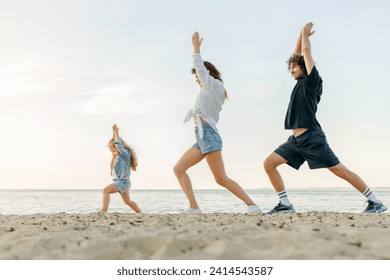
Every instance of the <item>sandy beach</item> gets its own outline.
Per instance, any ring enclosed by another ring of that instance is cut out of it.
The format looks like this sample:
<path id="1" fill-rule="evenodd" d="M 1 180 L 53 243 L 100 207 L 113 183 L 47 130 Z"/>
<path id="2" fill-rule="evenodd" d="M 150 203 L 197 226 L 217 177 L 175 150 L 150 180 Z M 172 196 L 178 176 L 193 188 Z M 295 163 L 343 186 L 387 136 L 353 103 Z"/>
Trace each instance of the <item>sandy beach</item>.
<path id="1" fill-rule="evenodd" d="M 0 215 L 0 259 L 93 259 L 144 259 L 263 259 L 276 260 L 301 259 L 316 260 L 351 259 L 372 260 L 390 259 L 390 214 L 375 215 L 328 212 L 304 212 L 295 214 L 276 214 L 271 216 L 263 214 L 205 214 L 199 215 L 153 214 L 98 213 L 84 214 L 69 214 L 65 213 L 51 214 L 15 215 Z"/>

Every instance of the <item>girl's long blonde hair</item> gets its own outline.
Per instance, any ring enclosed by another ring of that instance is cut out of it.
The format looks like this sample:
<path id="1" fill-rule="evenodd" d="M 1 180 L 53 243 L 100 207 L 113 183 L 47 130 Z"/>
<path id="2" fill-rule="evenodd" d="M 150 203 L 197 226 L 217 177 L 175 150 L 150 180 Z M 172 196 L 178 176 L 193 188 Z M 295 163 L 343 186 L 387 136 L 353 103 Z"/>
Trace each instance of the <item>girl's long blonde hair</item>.
<path id="1" fill-rule="evenodd" d="M 122 144 L 124 148 L 129 150 L 130 152 L 130 166 L 131 170 L 136 171 L 136 169 L 138 165 L 138 161 L 136 153 L 133 147 L 129 146 L 122 138 Z M 112 137 L 109 141 L 109 145 L 114 145 L 115 139 L 113 138 Z"/>

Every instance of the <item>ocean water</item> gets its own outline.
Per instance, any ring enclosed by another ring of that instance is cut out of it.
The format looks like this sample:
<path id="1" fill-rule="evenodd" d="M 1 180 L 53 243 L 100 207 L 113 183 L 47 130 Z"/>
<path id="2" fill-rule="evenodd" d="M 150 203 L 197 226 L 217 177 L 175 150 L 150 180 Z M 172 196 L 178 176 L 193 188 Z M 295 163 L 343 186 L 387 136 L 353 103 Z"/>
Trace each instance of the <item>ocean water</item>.
<path id="1" fill-rule="evenodd" d="M 10 190 L 0 189 L 0 215 L 20 215 L 40 213 L 57 213 L 61 212 L 72 213 L 88 213 L 100 211 L 102 199 L 102 190 Z M 298 212 L 315 211 L 327 211 L 360 213 L 366 206 L 364 196 L 354 189 L 339 189 L 335 188 L 323 189 L 314 189 L 289 189 L 288 193 L 291 201 Z M 144 213 L 156 213 L 160 214 L 177 213 L 188 207 L 187 199 L 181 189 L 175 190 L 131 190 L 130 195 L 132 200 L 136 201 Z M 246 205 L 225 189 L 217 189 L 213 190 L 194 190 L 198 203 L 203 213 L 245 213 L 247 209 Z M 263 211 L 270 211 L 278 202 L 278 197 L 273 189 L 259 189 L 255 190 L 246 190 L 254 202 L 259 205 Z M 108 212 L 132 213 L 129 207 L 123 203 L 119 194 L 112 194 Z M 390 210 L 390 189 L 373 189 L 376 195 Z"/>

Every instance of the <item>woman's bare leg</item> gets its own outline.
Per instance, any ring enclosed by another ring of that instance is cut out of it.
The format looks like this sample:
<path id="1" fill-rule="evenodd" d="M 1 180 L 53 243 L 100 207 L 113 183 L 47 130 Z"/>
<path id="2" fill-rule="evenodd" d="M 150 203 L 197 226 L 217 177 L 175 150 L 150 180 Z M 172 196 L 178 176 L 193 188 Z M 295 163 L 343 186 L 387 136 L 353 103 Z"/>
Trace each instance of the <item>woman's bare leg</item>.
<path id="1" fill-rule="evenodd" d="M 191 167 L 200 162 L 204 157 L 200 150 L 199 150 L 192 147 L 186 151 L 176 164 L 174 167 L 174 172 L 190 204 L 190 208 L 195 208 L 193 209 L 199 208 L 196 199 L 194 195 L 191 181 L 186 171 Z"/>
<path id="2" fill-rule="evenodd" d="M 250 206 L 255 204 L 238 183 L 231 179 L 226 175 L 224 164 L 221 151 L 216 151 L 210 153 L 206 155 L 206 159 L 209 166 L 214 176 L 216 182 L 220 185 L 226 188 L 235 195 L 243 201 L 246 205 Z"/>

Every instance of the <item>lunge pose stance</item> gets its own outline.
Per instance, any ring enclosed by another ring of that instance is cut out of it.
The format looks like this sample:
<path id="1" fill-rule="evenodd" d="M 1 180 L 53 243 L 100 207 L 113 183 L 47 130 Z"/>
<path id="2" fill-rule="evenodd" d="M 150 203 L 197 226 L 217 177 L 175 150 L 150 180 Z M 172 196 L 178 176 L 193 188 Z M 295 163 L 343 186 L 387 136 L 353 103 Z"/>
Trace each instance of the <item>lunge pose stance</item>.
<path id="1" fill-rule="evenodd" d="M 366 197 L 368 204 L 364 212 L 371 213 L 378 213 L 388 210 L 377 198 L 372 191 L 360 177 L 345 167 L 335 155 L 329 146 L 319 123 L 316 118 L 317 105 L 320 101 L 322 93 L 322 80 L 317 69 L 313 61 L 309 37 L 315 33 L 312 31 L 313 23 L 307 23 L 300 32 L 294 53 L 287 61 L 289 70 L 294 78 L 297 82 L 292 92 L 285 120 L 285 129 L 292 130 L 292 134 L 286 142 L 281 145 L 264 160 L 264 168 L 270 180 L 280 199 L 279 203 L 269 214 L 280 212 L 296 212 L 293 206 L 290 202 L 281 176 L 277 169 L 278 166 L 285 163 L 298 170 L 303 163 L 307 161 L 310 169 L 323 168 L 327 168 L 337 176 L 347 181 Z"/>
<path id="2" fill-rule="evenodd" d="M 184 154 L 179 160 L 174 167 L 174 172 L 189 202 L 189 208 L 184 212 L 188 214 L 200 214 L 201 212 L 193 192 L 191 181 L 186 171 L 191 167 L 198 163 L 205 158 L 212 172 L 217 183 L 226 188 L 244 202 L 248 207 L 248 212 L 261 212 L 260 208 L 256 206 L 240 185 L 228 177 L 225 170 L 221 152 L 222 148 L 222 140 L 216 127 L 223 104 L 227 96 L 220 73 L 212 63 L 202 60 L 200 53 L 200 47 L 203 39 L 200 39 L 199 35 L 196 31 L 192 37 L 192 42 L 194 51 L 193 56 L 193 65 L 192 74 L 196 76 L 196 81 L 200 86 L 200 91 L 197 96 L 195 106 L 188 113 L 185 119 L 185 123 L 191 119 L 195 122 L 195 126 L 196 143 L 188 150 Z"/>
<path id="3" fill-rule="evenodd" d="M 135 172 L 137 165 L 137 158 L 134 150 L 129 146 L 120 138 L 119 133 L 119 129 L 115 123 L 112 128 L 113 132 L 113 138 L 109 139 L 108 147 L 112 153 L 112 159 L 110 165 L 110 170 L 113 182 L 103 189 L 103 199 L 102 212 L 107 212 L 109 206 L 110 200 L 110 194 L 119 192 L 125 204 L 132 208 L 136 213 L 141 213 L 140 209 L 136 203 L 130 199 L 129 192 L 131 184 L 130 179 L 130 168 Z"/>

